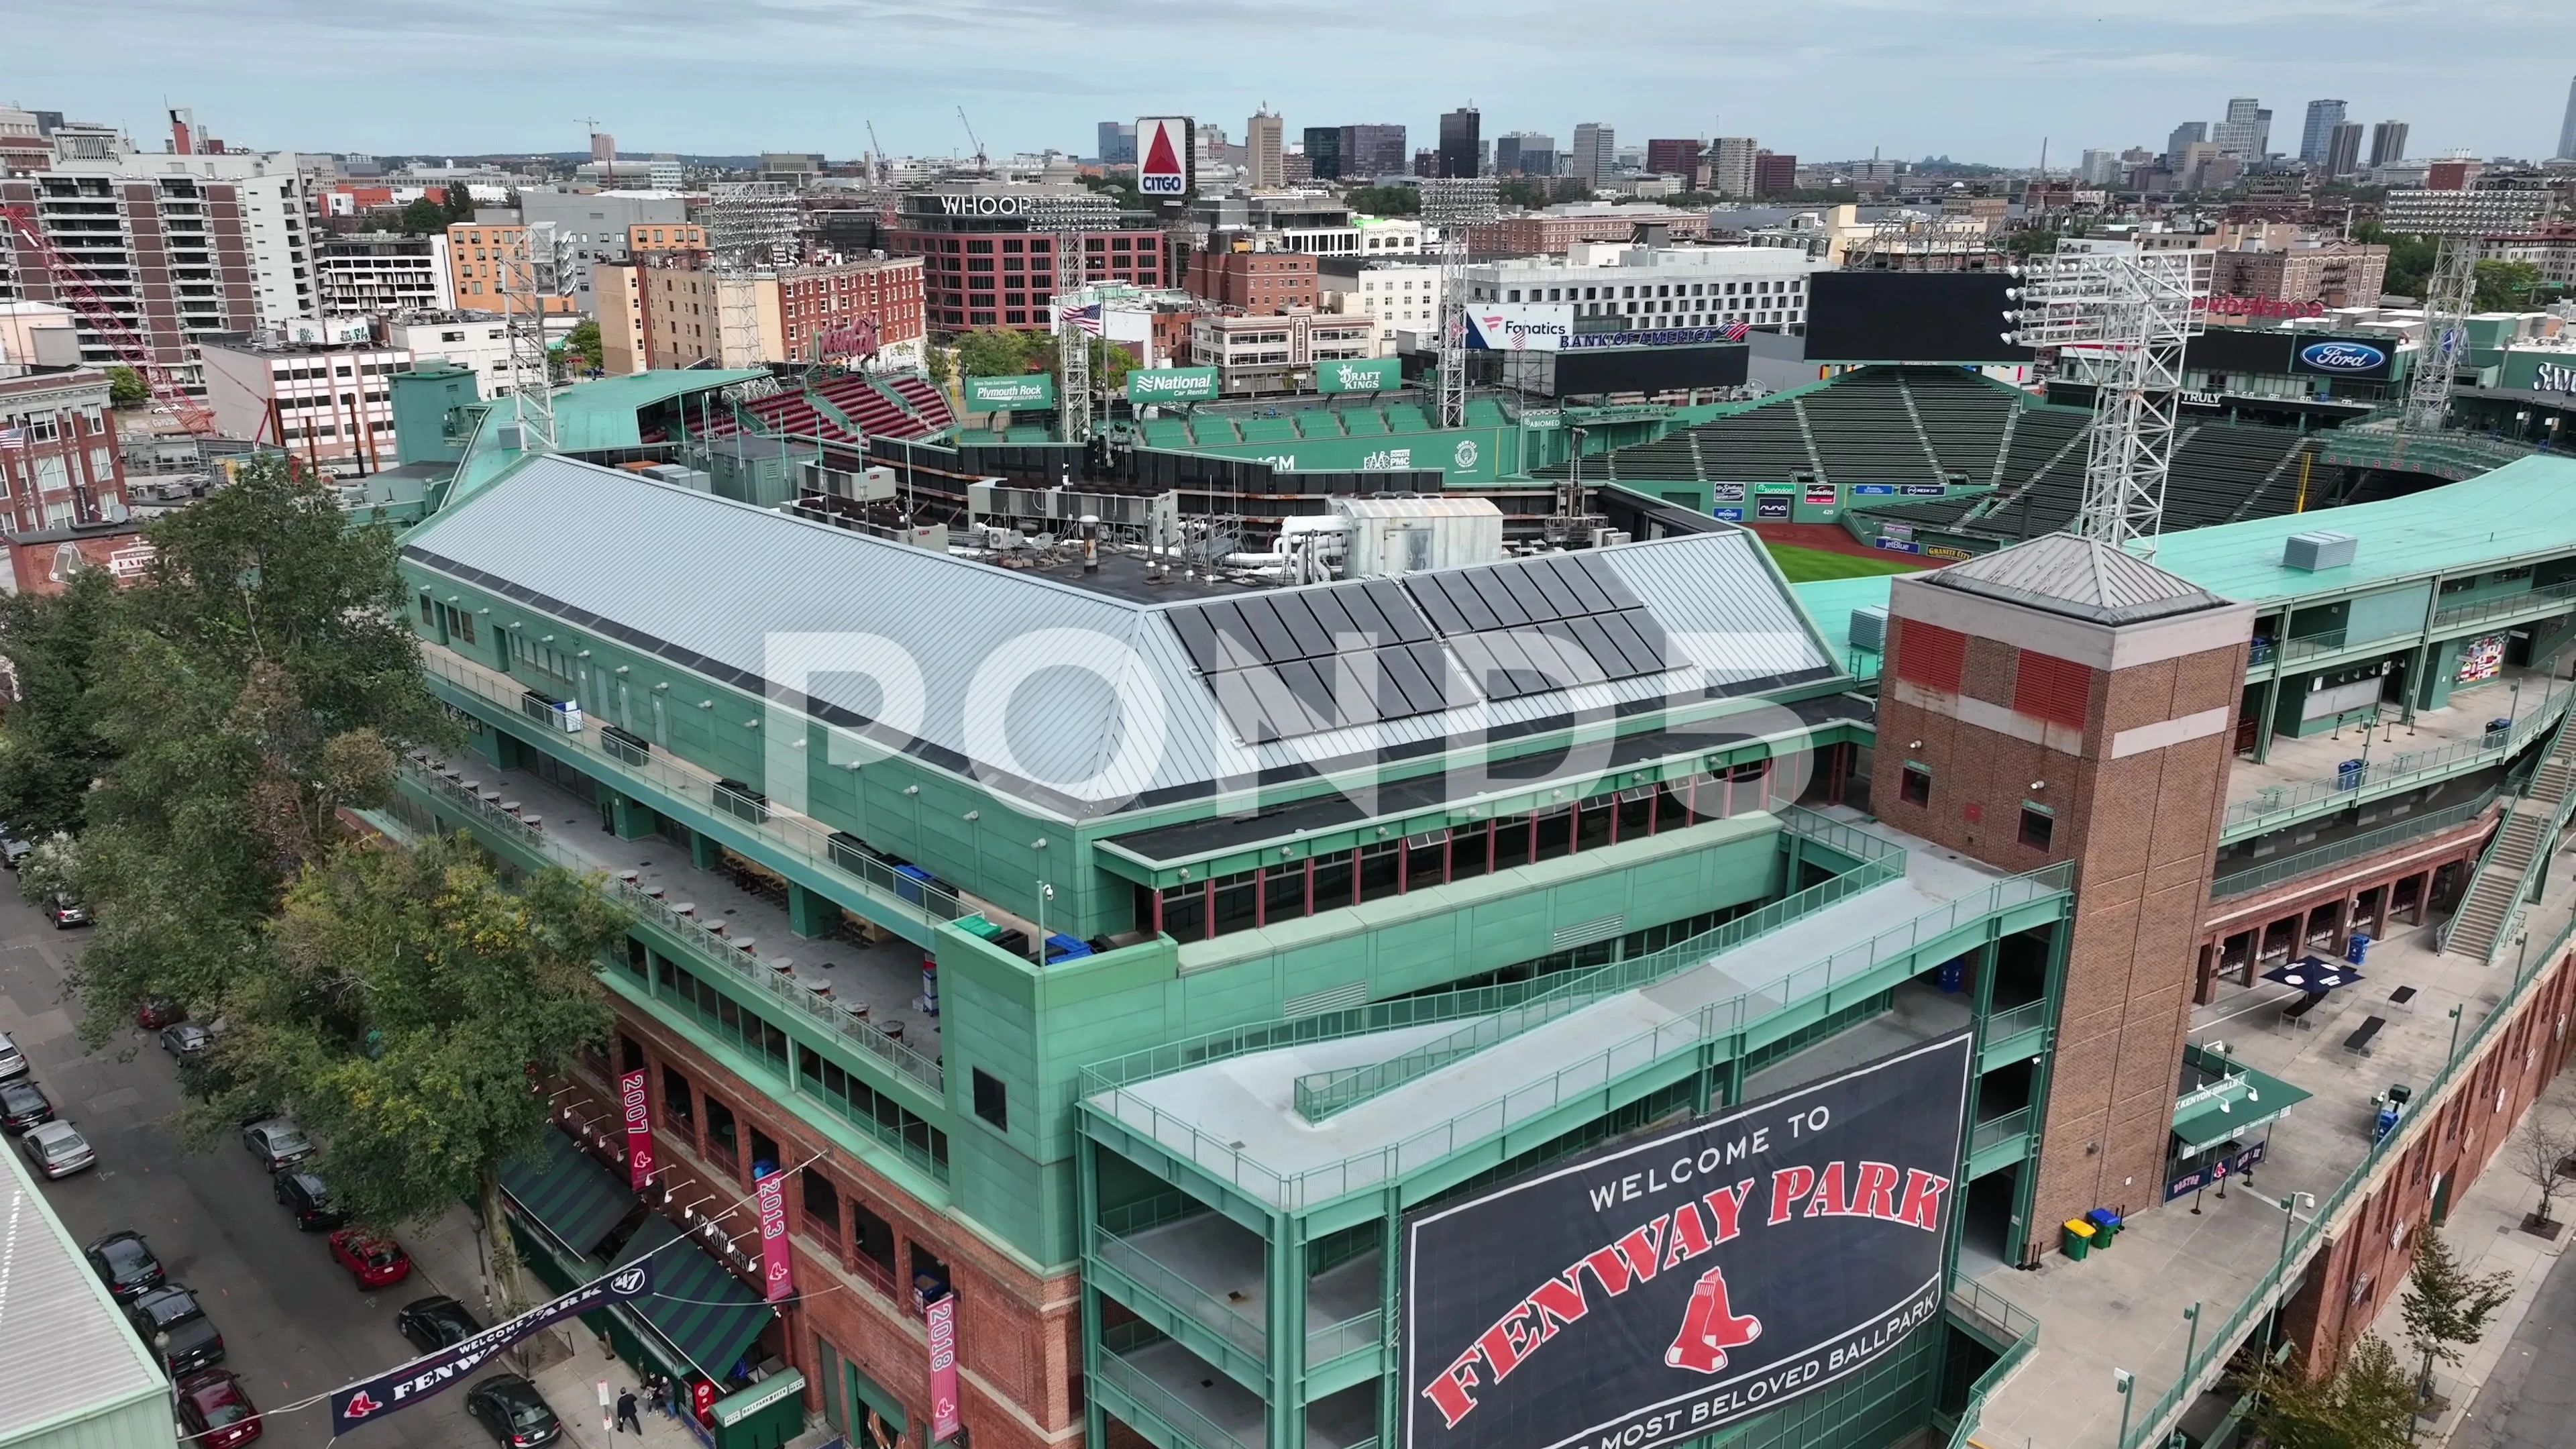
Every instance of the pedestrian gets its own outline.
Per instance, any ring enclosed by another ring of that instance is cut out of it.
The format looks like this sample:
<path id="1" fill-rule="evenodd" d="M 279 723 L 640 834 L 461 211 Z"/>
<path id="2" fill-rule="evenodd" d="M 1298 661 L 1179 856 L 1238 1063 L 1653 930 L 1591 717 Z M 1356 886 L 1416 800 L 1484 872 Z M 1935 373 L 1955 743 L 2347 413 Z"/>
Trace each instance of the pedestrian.
<path id="1" fill-rule="evenodd" d="M 638 1401 L 632 1387 L 620 1390 L 616 1403 L 615 1426 L 617 1430 L 630 1429 L 640 1437 L 643 1432 L 638 1411 Z"/>
<path id="2" fill-rule="evenodd" d="M 668 1391 L 667 1380 L 658 1373 L 647 1375 L 648 1406 L 658 1415 L 666 1415 L 668 1411 Z"/>

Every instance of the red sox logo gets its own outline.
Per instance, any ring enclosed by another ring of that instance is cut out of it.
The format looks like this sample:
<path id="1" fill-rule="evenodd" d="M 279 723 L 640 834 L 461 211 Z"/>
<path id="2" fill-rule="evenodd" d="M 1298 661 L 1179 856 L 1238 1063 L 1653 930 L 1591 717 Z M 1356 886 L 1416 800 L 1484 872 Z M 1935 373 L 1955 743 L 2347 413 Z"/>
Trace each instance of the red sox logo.
<path id="1" fill-rule="evenodd" d="M 366 1392 L 362 1390 L 350 1399 L 343 1411 L 344 1417 L 354 1420 L 363 1418 L 381 1409 L 383 1405 Z"/>
<path id="2" fill-rule="evenodd" d="M 1763 1330 L 1758 1316 L 1733 1314 L 1722 1268 L 1712 1267 L 1699 1278 L 1686 1310 L 1683 1323 L 1665 1357 L 1668 1366 L 1712 1374 L 1724 1369 L 1728 1361 L 1727 1349 L 1740 1347 L 1757 1339 Z"/>

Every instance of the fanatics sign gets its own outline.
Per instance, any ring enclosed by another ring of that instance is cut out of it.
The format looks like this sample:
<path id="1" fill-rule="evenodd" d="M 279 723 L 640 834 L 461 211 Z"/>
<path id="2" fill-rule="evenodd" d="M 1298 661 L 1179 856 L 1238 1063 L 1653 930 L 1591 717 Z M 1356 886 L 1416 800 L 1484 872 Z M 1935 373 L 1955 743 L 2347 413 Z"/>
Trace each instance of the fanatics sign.
<path id="1" fill-rule="evenodd" d="M 1702 1121 L 1591 1155 L 1406 1222 L 1403 1352 L 1405 1449 L 1648 1449 L 1693 1438 L 1851 1375 L 1883 1357 L 1941 1312 L 1943 1256 L 1965 1116 L 1971 1037 L 1963 1032 Z"/>

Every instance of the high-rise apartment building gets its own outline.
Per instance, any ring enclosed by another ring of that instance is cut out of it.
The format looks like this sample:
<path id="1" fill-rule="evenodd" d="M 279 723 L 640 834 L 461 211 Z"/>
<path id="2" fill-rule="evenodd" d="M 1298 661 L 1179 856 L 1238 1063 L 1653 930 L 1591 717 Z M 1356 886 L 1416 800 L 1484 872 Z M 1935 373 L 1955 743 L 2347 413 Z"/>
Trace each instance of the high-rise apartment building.
<path id="1" fill-rule="evenodd" d="M 2220 154 L 2250 161 L 2261 158 L 2267 139 L 2268 113 L 2261 109 L 2258 98 L 2241 97 L 2229 99 L 2224 119 L 2211 128 L 2209 139 L 2214 142 Z"/>
<path id="2" fill-rule="evenodd" d="M 2334 128 L 2346 122 L 2347 103 L 2339 99 L 2316 99 L 2307 105 L 2298 160 L 2314 166 L 2326 162 Z"/>
<path id="3" fill-rule="evenodd" d="M 1553 136 L 1521 130 L 1496 139 L 1494 153 L 1494 169 L 1498 176 L 1547 177 L 1556 173 L 1557 154 Z"/>
<path id="4" fill-rule="evenodd" d="M 1709 187 L 1719 195 L 1741 197 L 1755 194 L 1754 160 L 1759 149 L 1756 137 L 1718 137 L 1709 148 Z"/>
<path id="5" fill-rule="evenodd" d="M 375 315 L 426 310 L 445 310 L 454 306 L 446 235 L 402 236 L 384 232 L 324 238 L 317 247 L 314 261 L 320 311 L 329 315 Z"/>
<path id="6" fill-rule="evenodd" d="M 1303 130 L 1303 150 L 1311 176 L 1315 179 L 1338 179 L 1343 175 L 1342 127 L 1308 127 Z"/>
<path id="7" fill-rule="evenodd" d="M 2576 80 L 2572 80 L 2566 109 L 2562 121 L 2562 127 L 2555 157 L 2561 159 L 2576 158 Z"/>
<path id="8" fill-rule="evenodd" d="M 1345 125 L 1340 131 L 1341 177 L 1346 180 L 1365 181 L 1383 175 L 1402 174 L 1408 172 L 1411 152 L 1407 148 L 1406 128 L 1402 125 L 1382 124 Z"/>
<path id="9" fill-rule="evenodd" d="M 2123 174 L 2119 153 L 2106 149 L 2086 149 L 2082 153 L 2078 176 L 2087 185 L 2113 185 L 2119 182 Z"/>
<path id="10" fill-rule="evenodd" d="M 1597 121 L 1576 124 L 1573 134 L 1572 149 L 1564 173 L 1593 186 L 1605 185 L 1615 170 L 1615 132 L 1612 126 Z"/>
<path id="11" fill-rule="evenodd" d="M 2320 164 L 2324 175 L 2330 179 L 2352 175 L 2360 169 L 2360 155 L 2363 127 L 2358 122 L 2339 122 L 2329 133 L 2326 150 Z"/>
<path id="12" fill-rule="evenodd" d="M 2180 172 L 2190 146 L 2210 141 L 2208 122 L 2188 121 L 2176 126 L 2170 134 L 2164 157 L 2166 170 Z"/>
<path id="13" fill-rule="evenodd" d="M 2373 168 L 2402 160 L 2404 156 L 2409 128 L 2406 122 L 2395 120 L 2385 120 L 2374 125 L 2370 141 L 2369 164 Z"/>
<path id="14" fill-rule="evenodd" d="M 1759 196 L 1777 196 L 1786 194 L 1796 189 L 1797 156 L 1793 153 L 1783 153 L 1761 150 L 1756 152 L 1753 162 L 1753 193 Z"/>
<path id="15" fill-rule="evenodd" d="M 1282 118 L 1264 108 L 1247 119 L 1245 181 L 1249 186 L 1277 188 L 1285 185 L 1283 163 L 1285 150 Z"/>
<path id="16" fill-rule="evenodd" d="M 1133 122 L 1102 121 L 1097 124 L 1097 158 L 1105 165 L 1131 164 L 1135 162 L 1136 132 Z"/>
<path id="17" fill-rule="evenodd" d="M 1480 114 L 1474 107 L 1464 107 L 1441 115 L 1439 124 L 1438 173 L 1441 177 L 1458 177 L 1471 178 L 1479 174 L 1480 150 Z"/>
<path id="18" fill-rule="evenodd" d="M 1675 176 L 1696 182 L 1706 153 L 1705 144 L 1696 138 L 1658 138 L 1649 140 L 1646 147 L 1645 170 L 1656 175 Z"/>

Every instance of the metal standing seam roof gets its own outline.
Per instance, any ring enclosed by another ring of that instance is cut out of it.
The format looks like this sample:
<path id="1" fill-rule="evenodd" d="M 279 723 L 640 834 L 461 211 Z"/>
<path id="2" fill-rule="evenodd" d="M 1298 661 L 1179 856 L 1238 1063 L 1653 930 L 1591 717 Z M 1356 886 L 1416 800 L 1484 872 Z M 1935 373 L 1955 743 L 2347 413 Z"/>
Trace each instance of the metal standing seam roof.
<path id="1" fill-rule="evenodd" d="M 1928 576 L 1932 584 L 2105 624 L 2130 623 L 2222 606 L 2225 600 L 2183 578 L 2098 540 L 2063 533 L 2043 536 L 1951 565 Z"/>
<path id="2" fill-rule="evenodd" d="M 115 1409 L 148 1397 L 167 1397 L 170 1383 L 154 1363 L 15 1152 L 8 1152 L 6 1168 L 0 1168 L 0 1443 L 37 1428 Z"/>
<path id="3" fill-rule="evenodd" d="M 412 563 L 476 584 L 715 678 L 802 704 L 839 723 L 1067 815 L 1088 817 L 1289 768 L 1338 769 L 1448 738 L 1536 725 L 1574 712 L 1738 693 L 1835 674 L 1836 661 L 1745 534 L 1732 531 L 1628 545 L 1594 554 L 1639 596 L 1672 638 L 1675 668 L 1657 674 L 1494 702 L 1472 699 L 1446 710 L 1249 746 L 1235 737 L 1158 604 L 1137 604 L 1042 576 L 918 549 L 551 455 L 528 460 L 414 530 L 403 550 Z M 917 700 L 916 721 L 901 729 L 869 663 L 892 658 L 896 700 Z"/>
<path id="4" fill-rule="evenodd" d="M 767 375 L 766 369 L 664 369 L 582 382 L 558 391 L 553 397 L 557 448 L 568 453 L 640 446 L 637 411 L 672 398 L 750 381 Z"/>

